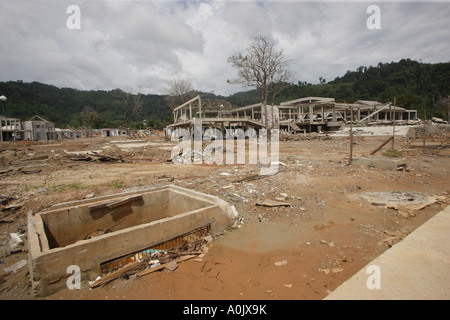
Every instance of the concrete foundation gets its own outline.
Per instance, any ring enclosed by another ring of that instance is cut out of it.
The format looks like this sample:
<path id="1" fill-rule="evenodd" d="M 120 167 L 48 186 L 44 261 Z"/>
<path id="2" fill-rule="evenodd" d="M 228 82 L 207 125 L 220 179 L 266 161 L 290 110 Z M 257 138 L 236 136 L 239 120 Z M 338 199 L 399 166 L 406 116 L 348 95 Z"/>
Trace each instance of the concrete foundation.
<path id="1" fill-rule="evenodd" d="M 212 237 L 233 224 L 234 215 L 230 206 L 219 198 L 174 186 L 168 186 L 157 190 L 142 192 L 126 193 L 55 205 L 48 210 L 28 216 L 28 226 L 29 266 L 34 295 L 45 296 L 66 287 L 67 278 L 73 274 L 68 272 L 68 267 L 74 265 L 80 267 L 82 287 L 88 285 L 88 281 L 93 280 L 99 275 L 101 264 L 150 247 L 184 234 L 208 224 Z"/>

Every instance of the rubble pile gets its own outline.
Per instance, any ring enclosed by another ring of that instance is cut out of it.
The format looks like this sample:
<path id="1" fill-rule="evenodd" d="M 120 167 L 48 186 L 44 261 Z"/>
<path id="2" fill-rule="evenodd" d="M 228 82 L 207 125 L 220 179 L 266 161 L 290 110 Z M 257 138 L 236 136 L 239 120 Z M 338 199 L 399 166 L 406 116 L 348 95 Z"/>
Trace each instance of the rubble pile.
<path id="1" fill-rule="evenodd" d="M 169 272 L 174 272 L 178 267 L 178 263 L 195 258 L 195 261 L 202 261 L 203 258 L 209 250 L 209 246 L 214 239 L 209 235 L 194 241 L 187 241 L 182 245 L 171 250 L 157 249 L 150 249 L 137 253 L 128 260 L 131 262 L 120 268 L 110 270 L 101 274 L 94 281 L 90 282 L 90 288 L 94 288 L 103 286 L 119 278 L 128 279 L 131 277 L 135 277 L 139 278 L 149 274 L 163 269 Z"/>
<path id="2" fill-rule="evenodd" d="M 312 132 L 314 133 L 304 134 L 281 134 L 280 137 L 280 141 L 293 141 L 312 140 L 332 140 L 332 137 L 328 134 L 320 133 Z"/>

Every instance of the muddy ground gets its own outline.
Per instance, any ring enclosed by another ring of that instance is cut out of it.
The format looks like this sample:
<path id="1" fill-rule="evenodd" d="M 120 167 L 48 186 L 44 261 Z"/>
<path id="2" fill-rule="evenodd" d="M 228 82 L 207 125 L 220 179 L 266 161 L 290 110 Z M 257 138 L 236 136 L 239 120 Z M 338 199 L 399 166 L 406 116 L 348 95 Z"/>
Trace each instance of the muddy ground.
<path id="1" fill-rule="evenodd" d="M 167 161 L 175 144 L 158 135 L 139 142 L 123 143 L 127 138 L 97 138 L 44 142 L 4 143 L 0 145 L 0 198 L 6 199 L 0 208 L 0 299 L 38 299 L 33 296 L 29 274 L 26 265 L 15 272 L 5 272 L 5 268 L 28 257 L 26 252 L 10 253 L 10 233 L 19 233 L 26 248 L 27 230 L 27 213 L 31 210 L 38 212 L 54 204 L 84 198 L 88 195 L 100 196 L 145 187 L 158 187 L 171 184 L 218 196 L 237 208 L 240 218 L 238 224 L 216 237 L 201 261 L 185 261 L 173 272 L 159 271 L 140 278 L 132 277 L 118 279 L 101 288 L 89 289 L 86 283 L 81 290 L 63 290 L 43 299 L 281 299 L 286 300 L 321 299 L 375 258 L 433 216 L 448 204 L 450 163 L 449 159 L 450 151 L 440 136 L 431 142 L 424 155 L 421 140 L 406 144 L 405 138 L 397 137 L 395 147 L 407 161 L 407 169 L 395 170 L 348 165 L 350 144 L 347 137 L 316 135 L 300 136 L 280 139 L 280 169 L 274 176 L 257 176 L 262 165 L 186 165 L 177 165 Z M 438 200 L 418 210 L 402 211 L 385 206 L 382 201 L 369 201 L 361 196 L 369 192 L 401 192 L 417 195 L 440 196 Z M 386 136 L 357 136 L 352 148 L 355 156 L 367 155 L 386 140 Z M 282 192 L 290 206 L 265 207 L 256 204 L 279 197 Z M 86 151 L 109 156 L 100 161 L 98 157 L 87 158 Z"/>

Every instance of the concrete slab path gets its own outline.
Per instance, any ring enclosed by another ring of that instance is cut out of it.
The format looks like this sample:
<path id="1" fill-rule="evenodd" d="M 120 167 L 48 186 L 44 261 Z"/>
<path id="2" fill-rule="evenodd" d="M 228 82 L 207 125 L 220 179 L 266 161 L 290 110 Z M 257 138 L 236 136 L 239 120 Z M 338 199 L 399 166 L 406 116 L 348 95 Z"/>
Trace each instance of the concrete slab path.
<path id="1" fill-rule="evenodd" d="M 398 243 L 371 262 L 327 296 L 324 300 L 450 300 L 450 205 L 445 208 Z"/>

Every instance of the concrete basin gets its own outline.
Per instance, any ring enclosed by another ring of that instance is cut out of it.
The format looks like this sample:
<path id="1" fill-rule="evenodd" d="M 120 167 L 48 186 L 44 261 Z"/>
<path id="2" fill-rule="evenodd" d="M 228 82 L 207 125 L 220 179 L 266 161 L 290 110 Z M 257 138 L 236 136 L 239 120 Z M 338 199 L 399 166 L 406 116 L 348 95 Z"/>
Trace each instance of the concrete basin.
<path id="1" fill-rule="evenodd" d="M 229 227 L 234 222 L 234 214 L 229 204 L 217 197 L 174 186 L 167 186 L 163 188 L 141 192 L 124 193 L 55 205 L 49 209 L 35 214 L 28 214 L 28 228 L 29 266 L 33 289 L 35 296 L 45 296 L 66 287 L 67 278 L 72 275 L 67 271 L 69 266 L 79 266 L 83 285 L 87 287 L 88 281 L 93 280 L 99 275 L 102 263 L 144 250 L 207 225 L 212 237 Z"/>

